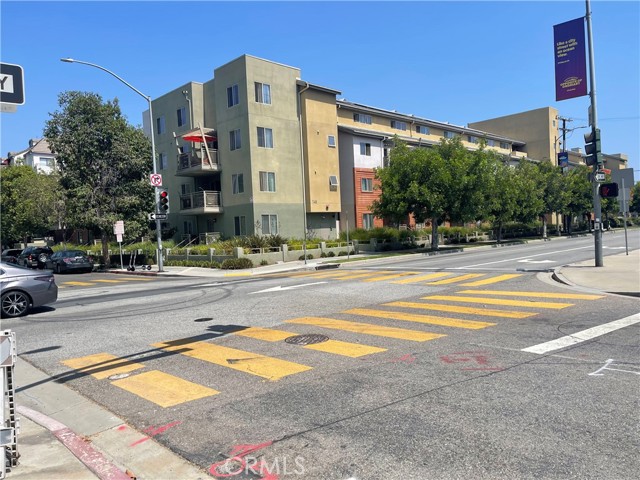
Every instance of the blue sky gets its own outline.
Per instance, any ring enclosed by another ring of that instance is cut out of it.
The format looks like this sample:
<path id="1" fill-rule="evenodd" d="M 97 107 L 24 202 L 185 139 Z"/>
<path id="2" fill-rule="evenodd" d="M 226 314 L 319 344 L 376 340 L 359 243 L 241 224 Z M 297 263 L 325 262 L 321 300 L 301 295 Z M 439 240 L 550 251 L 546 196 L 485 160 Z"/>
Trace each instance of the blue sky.
<path id="1" fill-rule="evenodd" d="M 585 15 L 585 1 L 523 2 L 457 2 L 371 2 L 33 2 L 1 0 L 1 62 L 22 65 L 25 74 L 26 103 L 15 113 L 1 113 L 1 155 L 24 149 L 30 138 L 40 137 L 49 113 L 58 109 L 57 95 L 66 90 L 92 91 L 109 100 L 117 97 L 131 124 L 141 125 L 146 101 L 112 77 L 94 68 L 59 62 L 64 56 L 95 63 L 112 70 L 147 95 L 155 98 L 187 82 L 211 80 L 214 69 L 245 53 L 300 68 L 304 80 L 339 90 L 347 100 L 459 125 L 547 106 L 556 107 L 569 121 L 568 148 L 583 146 L 589 100 L 587 96 L 555 103 L 553 25 Z M 640 177 L 640 1 L 613 1 L 591 1 L 594 37 L 598 114 L 604 152 L 628 154 L 637 181 Z"/>

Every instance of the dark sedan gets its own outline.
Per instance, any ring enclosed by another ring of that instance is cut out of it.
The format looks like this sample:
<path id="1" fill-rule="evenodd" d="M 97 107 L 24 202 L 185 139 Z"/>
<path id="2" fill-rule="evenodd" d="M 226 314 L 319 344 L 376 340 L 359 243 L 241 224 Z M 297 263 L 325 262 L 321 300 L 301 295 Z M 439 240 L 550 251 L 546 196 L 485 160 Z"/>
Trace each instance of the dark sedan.
<path id="1" fill-rule="evenodd" d="M 58 294 L 58 289 L 52 272 L 40 272 L 16 265 L 9 265 L 0 263 L 0 304 L 2 317 L 17 317 L 25 315 L 30 309 L 56 302 Z"/>
<path id="2" fill-rule="evenodd" d="M 12 264 L 17 264 L 17 257 L 21 254 L 22 250 L 23 249 L 7 249 L 2 251 L 1 256 L 1 261 L 5 263 Z"/>
<path id="3" fill-rule="evenodd" d="M 92 258 L 86 255 L 86 253 L 80 250 L 64 250 L 53 253 L 46 261 L 45 268 L 53 270 L 57 273 L 70 272 L 91 272 L 94 266 Z"/>

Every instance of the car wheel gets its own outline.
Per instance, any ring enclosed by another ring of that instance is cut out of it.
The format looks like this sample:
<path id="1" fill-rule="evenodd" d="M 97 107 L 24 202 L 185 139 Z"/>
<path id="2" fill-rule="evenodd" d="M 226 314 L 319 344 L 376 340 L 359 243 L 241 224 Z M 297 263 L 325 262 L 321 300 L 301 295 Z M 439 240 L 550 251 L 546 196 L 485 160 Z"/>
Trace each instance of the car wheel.
<path id="1" fill-rule="evenodd" d="M 38 259 L 41 263 L 45 263 L 47 259 L 47 255 L 45 253 L 41 253 L 38 257 Z"/>
<path id="2" fill-rule="evenodd" d="M 8 292 L 2 295 L 0 302 L 2 315 L 9 318 L 22 316 L 28 311 L 30 304 L 29 296 L 22 292 L 12 291 L 13 292 Z"/>

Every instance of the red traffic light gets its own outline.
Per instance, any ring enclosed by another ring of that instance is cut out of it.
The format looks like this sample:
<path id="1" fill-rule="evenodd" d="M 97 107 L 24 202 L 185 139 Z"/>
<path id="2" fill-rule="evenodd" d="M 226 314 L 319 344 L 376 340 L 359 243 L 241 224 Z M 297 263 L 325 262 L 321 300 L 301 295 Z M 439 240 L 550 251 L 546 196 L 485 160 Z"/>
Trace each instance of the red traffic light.
<path id="1" fill-rule="evenodd" d="M 166 211 L 169 209 L 169 204 L 168 206 L 169 201 L 168 196 L 168 191 L 165 190 L 160 192 L 160 200 L 159 205 L 160 203 L 160 209 Z"/>
<path id="2" fill-rule="evenodd" d="M 606 184 L 602 184 L 600 187 L 600 196 L 603 198 L 613 198 L 618 197 L 619 193 L 618 188 L 618 184 L 616 183 L 608 183 Z"/>

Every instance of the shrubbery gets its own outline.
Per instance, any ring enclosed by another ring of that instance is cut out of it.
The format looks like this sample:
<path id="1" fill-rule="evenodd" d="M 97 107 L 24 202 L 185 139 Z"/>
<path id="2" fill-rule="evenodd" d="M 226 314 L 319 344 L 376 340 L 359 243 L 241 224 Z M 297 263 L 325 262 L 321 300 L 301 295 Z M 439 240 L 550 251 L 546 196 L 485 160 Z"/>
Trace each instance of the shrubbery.
<path id="1" fill-rule="evenodd" d="M 244 258 L 237 258 L 227 259 L 223 261 L 220 267 L 222 269 L 242 269 L 253 268 L 253 263 L 250 259 L 242 257 Z"/>

